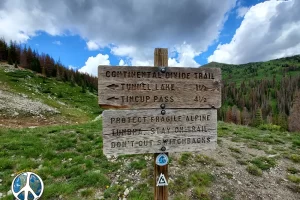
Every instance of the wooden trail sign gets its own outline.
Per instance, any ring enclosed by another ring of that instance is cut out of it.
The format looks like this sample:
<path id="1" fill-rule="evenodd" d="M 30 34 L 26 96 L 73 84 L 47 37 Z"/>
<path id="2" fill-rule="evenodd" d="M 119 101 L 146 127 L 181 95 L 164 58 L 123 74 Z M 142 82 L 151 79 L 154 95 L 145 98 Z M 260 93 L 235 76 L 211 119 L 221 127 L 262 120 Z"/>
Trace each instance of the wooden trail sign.
<path id="1" fill-rule="evenodd" d="M 173 109 L 168 109 L 164 115 L 161 114 L 161 109 L 153 109 L 151 110 L 122 110 L 118 111 L 108 110 L 103 112 L 103 150 L 105 155 L 116 155 L 171 152 L 192 152 L 210 149 L 214 149 L 216 145 L 217 135 L 217 109 L 195 109 L 191 110 Z"/>
<path id="2" fill-rule="evenodd" d="M 99 66 L 98 71 L 98 95 L 100 107 L 106 108 L 129 109 L 127 110 L 108 110 L 103 112 L 103 151 L 105 155 L 141 154 L 146 153 L 154 153 L 154 200 L 168 200 L 168 164 L 160 166 L 155 162 L 160 153 L 164 153 L 167 157 L 169 152 L 173 152 L 200 151 L 208 149 L 215 149 L 217 138 L 217 112 L 216 108 L 220 108 L 221 104 L 221 70 L 218 68 L 176 68 L 168 67 L 168 49 L 164 48 L 156 48 L 154 52 L 154 67 L 135 67 Z M 159 177 L 164 177 L 161 181 Z"/>
<path id="3" fill-rule="evenodd" d="M 154 67 L 123 67 L 99 66 L 98 71 L 99 84 L 98 85 L 99 105 L 104 108 L 142 109 L 153 108 L 160 108 L 161 104 L 165 104 L 167 109 L 172 108 L 220 108 L 221 104 L 221 70 L 218 68 L 186 68 L 168 67 L 164 68 Z"/>

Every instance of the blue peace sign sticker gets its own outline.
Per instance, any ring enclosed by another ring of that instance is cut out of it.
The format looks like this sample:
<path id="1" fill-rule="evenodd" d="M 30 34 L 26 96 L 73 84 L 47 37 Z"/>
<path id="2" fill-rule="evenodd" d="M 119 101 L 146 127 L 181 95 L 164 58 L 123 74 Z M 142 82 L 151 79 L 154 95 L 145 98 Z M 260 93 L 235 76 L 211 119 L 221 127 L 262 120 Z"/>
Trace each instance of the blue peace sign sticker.
<path id="1" fill-rule="evenodd" d="M 156 158 L 156 164 L 160 166 L 164 166 L 164 165 L 168 164 L 168 162 L 169 160 L 167 155 L 163 153 L 161 154 L 159 154 Z"/>
<path id="2" fill-rule="evenodd" d="M 13 194 L 17 200 L 38 200 L 42 195 L 44 189 L 44 185 L 42 180 L 39 176 L 34 173 L 30 172 L 25 172 L 20 174 L 15 177 L 12 183 L 11 190 Z"/>

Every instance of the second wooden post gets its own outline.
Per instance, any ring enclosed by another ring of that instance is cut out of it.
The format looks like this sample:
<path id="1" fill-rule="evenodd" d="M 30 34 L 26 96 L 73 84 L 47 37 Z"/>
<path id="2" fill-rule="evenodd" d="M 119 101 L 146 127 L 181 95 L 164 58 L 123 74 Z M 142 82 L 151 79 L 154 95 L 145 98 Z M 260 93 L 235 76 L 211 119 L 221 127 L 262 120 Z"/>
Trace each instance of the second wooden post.
<path id="1" fill-rule="evenodd" d="M 155 152 L 154 157 L 154 199 L 157 200 L 167 200 L 168 198 L 168 187 L 166 186 L 157 186 L 157 181 L 161 173 L 162 174 L 165 176 L 166 180 L 168 180 L 168 164 L 163 166 L 160 166 L 156 164 L 156 159 L 159 154 Z M 166 48 L 155 48 L 154 55 L 154 67 L 167 67 L 168 65 L 168 49 Z M 168 153 L 164 153 L 167 155 L 168 157 Z"/>

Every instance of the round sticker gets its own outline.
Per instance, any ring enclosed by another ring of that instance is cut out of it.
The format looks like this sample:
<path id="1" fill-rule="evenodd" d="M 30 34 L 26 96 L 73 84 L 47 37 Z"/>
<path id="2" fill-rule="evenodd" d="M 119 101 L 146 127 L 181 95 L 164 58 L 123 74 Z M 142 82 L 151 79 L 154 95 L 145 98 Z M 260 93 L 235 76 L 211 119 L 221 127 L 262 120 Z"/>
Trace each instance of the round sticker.
<path id="1" fill-rule="evenodd" d="M 13 194 L 17 200 L 35 200 L 39 199 L 42 195 L 44 189 L 44 185 L 42 180 L 39 176 L 34 173 L 30 172 L 25 172 L 20 174 L 15 177 L 12 183 L 11 190 Z"/>
<path id="2" fill-rule="evenodd" d="M 164 165 L 168 164 L 168 156 L 165 154 L 159 154 L 156 158 L 156 164 L 160 166 L 164 166 Z"/>

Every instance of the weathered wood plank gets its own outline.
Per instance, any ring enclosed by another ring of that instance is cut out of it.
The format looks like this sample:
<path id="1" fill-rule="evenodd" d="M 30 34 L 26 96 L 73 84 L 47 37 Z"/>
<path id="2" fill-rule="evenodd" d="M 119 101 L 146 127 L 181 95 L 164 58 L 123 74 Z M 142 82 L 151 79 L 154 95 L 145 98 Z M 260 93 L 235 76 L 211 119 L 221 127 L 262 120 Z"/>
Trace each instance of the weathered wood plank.
<path id="1" fill-rule="evenodd" d="M 217 137 L 217 109 L 195 109 L 191 110 L 181 109 L 167 109 L 165 115 L 161 115 L 161 109 L 153 109 L 151 110 L 107 110 L 103 112 L 103 150 L 105 155 L 119 155 L 134 154 L 151 153 L 174 152 L 192 152 L 215 148 Z M 166 147 L 164 152 L 161 147 Z"/>
<path id="2" fill-rule="evenodd" d="M 166 108 L 220 108 L 221 104 L 221 70 L 218 68 L 187 68 L 167 67 L 165 73 L 160 72 L 159 67 L 127 67 L 99 66 L 98 71 L 98 87 L 99 105 L 103 108 L 139 109 L 156 108 L 160 108 L 161 104 L 165 104 Z"/>
<path id="3" fill-rule="evenodd" d="M 168 187 L 157 187 L 156 184 L 160 174 L 164 174 L 167 180 L 168 180 L 168 164 L 164 166 L 157 166 L 155 162 L 158 155 L 157 153 L 155 154 L 154 155 L 154 200 L 168 200 Z M 155 48 L 154 53 L 154 67 L 158 67 L 163 66 L 167 67 L 168 65 L 168 49 L 166 48 Z M 168 154 L 166 151 L 166 155 L 168 156 Z"/>

